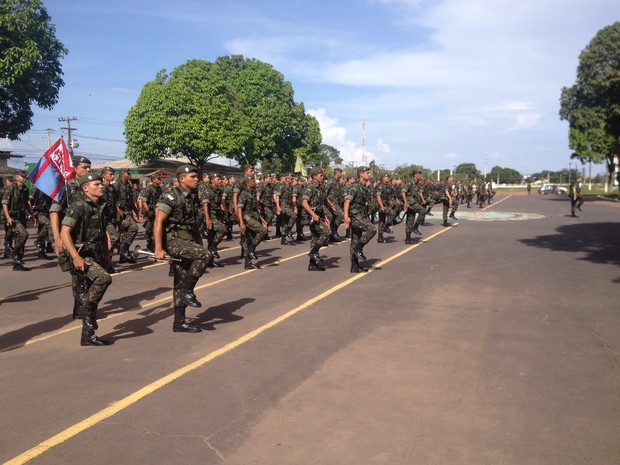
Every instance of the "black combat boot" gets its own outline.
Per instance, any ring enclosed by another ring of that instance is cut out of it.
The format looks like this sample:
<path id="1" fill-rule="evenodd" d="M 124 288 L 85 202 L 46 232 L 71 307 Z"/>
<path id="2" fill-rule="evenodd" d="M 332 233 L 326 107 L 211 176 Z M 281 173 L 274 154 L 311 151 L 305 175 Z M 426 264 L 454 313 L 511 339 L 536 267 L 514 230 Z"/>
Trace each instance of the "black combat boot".
<path id="1" fill-rule="evenodd" d="M 291 245 L 292 243 L 292 241 L 289 241 L 288 236 L 284 235 L 281 235 L 280 244 L 283 245 Z"/>
<path id="2" fill-rule="evenodd" d="M 359 245 L 358 245 L 354 247 L 353 250 L 354 253 L 357 258 L 362 260 L 366 260 L 366 258 L 363 252 L 363 246 Z"/>
<path id="3" fill-rule="evenodd" d="M 228 227 L 226 231 L 226 239 L 228 240 L 232 240 L 233 238 L 232 232 L 232 228 Z"/>
<path id="4" fill-rule="evenodd" d="M 455 218 L 455 214 L 453 211 L 449 216 L 449 218 L 451 218 L 455 220 L 457 220 L 456 216 Z"/>
<path id="5" fill-rule="evenodd" d="M 94 331 L 98 329 L 98 325 L 96 316 L 97 304 L 88 301 L 84 301 L 80 310 L 82 317 L 83 324 L 85 324 L 89 328 Z"/>
<path id="6" fill-rule="evenodd" d="M 345 238 L 351 238 L 351 231 L 349 227 L 347 230 L 346 228 Z"/>
<path id="7" fill-rule="evenodd" d="M 102 339 L 95 335 L 94 331 L 97 329 L 96 314 L 96 304 L 85 302 L 82 308 L 82 321 L 83 321 L 81 337 L 81 346 L 104 346 L 111 345 L 109 341 Z"/>
<path id="8" fill-rule="evenodd" d="M 309 271 L 324 271 L 327 269 L 320 265 L 320 261 L 317 261 L 314 257 L 310 257 L 308 268 Z"/>
<path id="9" fill-rule="evenodd" d="M 86 289 L 86 280 L 79 275 L 74 277 L 75 283 L 72 289 L 73 293 L 74 300 L 74 304 L 72 314 L 72 319 L 82 319 L 82 314 L 83 300 Z"/>
<path id="10" fill-rule="evenodd" d="M 194 288 L 198 281 L 198 278 L 191 277 L 187 276 L 178 292 L 179 297 L 181 298 L 186 305 L 197 308 L 201 307 L 201 303 L 197 299 L 193 291 Z"/>
<path id="11" fill-rule="evenodd" d="M 383 232 L 390 233 L 392 233 L 392 231 L 390 227 L 386 224 L 384 228 L 383 227 Z"/>
<path id="12" fill-rule="evenodd" d="M 254 269 L 258 269 L 259 267 L 259 266 L 253 263 L 249 257 L 245 257 L 244 269 L 249 270 Z"/>
<path id="13" fill-rule="evenodd" d="M 369 270 L 365 268 L 364 268 L 359 265 L 359 262 L 357 256 L 353 256 L 352 258 L 351 256 L 351 267 L 350 272 L 353 273 L 359 273 L 366 272 Z"/>
<path id="14" fill-rule="evenodd" d="M 198 325 L 187 323 L 185 317 L 185 308 L 175 307 L 174 311 L 173 332 L 178 332 L 197 333 L 202 331 L 201 327 Z"/>
<path id="15" fill-rule="evenodd" d="M 443 227 L 449 227 L 450 225 L 447 220 L 444 220 L 443 223 Z"/>
<path id="16" fill-rule="evenodd" d="M 411 237 L 412 232 L 406 232 L 406 235 L 405 244 L 413 244 L 414 242 Z"/>
<path id="17" fill-rule="evenodd" d="M 381 232 L 378 233 L 378 238 L 377 242 L 380 243 L 385 243 L 384 236 L 383 238 L 383 233 Z"/>
<path id="18" fill-rule="evenodd" d="M 7 259 L 11 258 L 13 253 L 13 249 L 11 241 L 5 239 L 4 244 L 4 253 L 3 258 Z"/>
<path id="19" fill-rule="evenodd" d="M 130 252 L 129 254 L 129 246 L 126 244 L 122 244 L 120 247 L 119 253 L 120 257 L 119 263 L 136 263 L 136 260 Z"/>
<path id="20" fill-rule="evenodd" d="M 49 257 L 46 253 L 45 245 L 44 242 L 38 241 L 37 240 L 36 245 L 38 252 L 38 259 L 51 260 L 52 258 L 53 257 Z"/>
<path id="21" fill-rule="evenodd" d="M 423 234 L 419 231 L 418 227 L 419 229 L 420 222 L 418 221 L 416 221 L 413 226 L 413 233 L 419 236 L 420 236 Z"/>

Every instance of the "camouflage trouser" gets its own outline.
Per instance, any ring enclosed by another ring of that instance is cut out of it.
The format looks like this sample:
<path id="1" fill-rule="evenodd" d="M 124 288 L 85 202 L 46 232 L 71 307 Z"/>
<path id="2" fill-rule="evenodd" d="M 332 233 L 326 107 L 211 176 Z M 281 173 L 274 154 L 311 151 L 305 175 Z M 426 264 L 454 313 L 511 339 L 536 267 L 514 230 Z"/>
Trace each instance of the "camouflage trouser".
<path id="1" fill-rule="evenodd" d="M 252 216 L 244 215 L 243 219 L 246 227 L 246 231 L 244 240 L 242 244 L 244 255 L 246 257 L 250 246 L 254 249 L 267 237 L 268 233 L 267 229 L 263 225 L 261 221 Z"/>
<path id="2" fill-rule="evenodd" d="M 447 221 L 448 215 L 450 208 L 450 201 L 446 198 L 447 199 L 442 199 L 443 211 L 443 218 L 444 222 Z"/>
<path id="3" fill-rule="evenodd" d="M 310 221 L 310 231 L 312 236 L 312 240 L 311 242 L 312 246 L 317 246 L 322 247 L 327 245 L 331 234 L 331 230 L 329 226 L 322 219 L 318 222 Z"/>
<path id="4" fill-rule="evenodd" d="M 297 217 L 294 212 L 293 207 L 288 205 L 284 205 L 280 207 L 282 211 L 280 216 L 281 218 L 281 227 L 283 230 L 283 235 L 288 235 L 292 229 L 295 224 Z"/>
<path id="5" fill-rule="evenodd" d="M 266 221 L 268 226 L 270 226 L 275 215 L 274 207 L 273 205 L 265 206 L 267 205 L 262 205 L 262 215 L 265 220 Z"/>
<path id="6" fill-rule="evenodd" d="M 576 200 L 574 200 L 571 194 L 571 214 L 575 216 L 575 208 L 579 208 L 580 209 L 584 202 L 584 199 L 582 195 L 578 195 Z"/>
<path id="7" fill-rule="evenodd" d="M 426 212 L 426 208 L 421 205 L 422 204 L 416 203 L 412 203 L 414 204 L 410 204 L 409 208 L 406 213 L 407 213 L 406 226 L 406 233 L 410 233 L 413 231 L 413 227 L 416 221 L 416 212 L 418 215 L 417 221 L 419 225 L 420 224 L 424 223 Z"/>
<path id="8" fill-rule="evenodd" d="M 111 249 L 115 249 L 114 248 L 118 249 L 120 245 L 120 235 L 117 226 L 112 223 L 108 223 L 107 227 L 106 225 L 106 230 L 110 238 L 111 244 Z"/>
<path id="9" fill-rule="evenodd" d="M 102 299 L 104 294 L 112 281 L 111 275 L 99 264 L 90 258 L 84 258 L 88 262 L 88 266 L 85 272 L 76 270 L 76 275 L 77 279 L 86 278 L 86 291 L 83 298 L 83 301 L 89 302 L 97 305 Z"/>
<path id="10" fill-rule="evenodd" d="M 374 226 L 366 216 L 355 216 L 351 218 L 351 235 L 350 254 L 353 259 L 355 255 L 354 249 L 362 248 L 376 235 L 377 231 L 376 227 Z"/>
<path id="11" fill-rule="evenodd" d="M 201 277 L 209 264 L 213 259 L 212 254 L 205 248 L 194 242 L 178 238 L 175 238 L 167 241 L 167 253 L 172 257 L 182 259 L 181 263 L 175 261 L 174 268 L 174 278 L 173 303 L 175 308 L 187 308 L 183 300 L 178 294 L 178 292 L 186 281 L 187 278 L 195 278 L 196 280 Z"/>
<path id="12" fill-rule="evenodd" d="M 143 214 L 144 222 L 143 220 L 143 225 L 145 232 L 146 240 L 152 243 L 153 241 L 154 216 L 155 215 L 151 216 L 150 217 L 148 212 L 144 212 Z"/>
<path id="13" fill-rule="evenodd" d="M 334 204 L 334 208 L 331 214 L 331 220 L 330 225 L 332 233 L 333 234 L 337 233 L 339 226 L 343 223 L 344 219 L 344 213 L 341 206 L 335 203 Z"/>
<path id="14" fill-rule="evenodd" d="M 119 226 L 120 240 L 121 245 L 129 247 L 138 233 L 138 226 L 130 211 L 128 212 L 122 220 Z"/>
<path id="15" fill-rule="evenodd" d="M 37 241 L 42 248 L 49 237 L 50 221 L 49 216 L 43 213 L 38 213 L 36 220 L 37 220 Z"/>
<path id="16" fill-rule="evenodd" d="M 12 233 L 13 241 L 13 248 L 16 253 L 20 254 L 24 252 L 24 247 L 27 240 L 29 236 L 24 222 L 14 219 L 13 218 L 13 223 L 10 228 Z"/>
<path id="17" fill-rule="evenodd" d="M 212 218 L 213 229 L 207 230 L 208 238 L 208 243 L 209 247 L 217 247 L 222 240 L 226 232 L 226 227 L 223 222 L 216 218 Z"/>
<path id="18" fill-rule="evenodd" d="M 385 212 L 379 211 L 379 218 L 378 230 L 381 234 L 386 226 L 391 226 L 397 213 L 395 209 L 389 206 L 385 206 Z"/>
<path id="19" fill-rule="evenodd" d="M 454 214 L 458 209 L 460 202 L 458 199 L 454 199 L 452 206 L 452 209 L 451 214 Z"/>

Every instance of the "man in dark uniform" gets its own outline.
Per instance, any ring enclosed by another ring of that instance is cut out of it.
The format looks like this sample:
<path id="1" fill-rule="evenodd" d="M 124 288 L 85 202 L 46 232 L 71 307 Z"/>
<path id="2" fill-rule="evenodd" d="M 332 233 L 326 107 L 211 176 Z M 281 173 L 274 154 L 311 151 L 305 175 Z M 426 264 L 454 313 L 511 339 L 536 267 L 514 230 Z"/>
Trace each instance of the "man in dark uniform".
<path id="1" fill-rule="evenodd" d="M 102 169 L 101 174 L 103 181 L 104 191 L 104 195 L 102 199 L 109 206 L 106 210 L 110 216 L 107 223 L 106 229 L 111 243 L 110 252 L 111 256 L 113 249 L 120 249 L 120 234 L 118 229 L 120 221 L 120 216 L 118 208 L 118 191 L 113 182 L 115 178 L 115 169 L 109 166 Z"/>
<path id="2" fill-rule="evenodd" d="M 331 233 L 329 241 L 337 243 L 342 241 L 342 237 L 339 236 L 338 229 L 344 219 L 344 215 L 342 207 L 344 201 L 343 192 L 343 184 L 341 181 L 343 174 L 343 170 L 340 168 L 334 168 L 334 177 L 328 181 L 326 187 L 327 201 L 331 214 L 330 223 Z"/>
<path id="3" fill-rule="evenodd" d="M 440 185 L 440 190 L 438 191 L 438 195 L 443 207 L 442 215 L 443 221 L 443 227 L 449 227 L 448 219 L 448 215 L 451 205 L 455 205 L 456 201 L 452 196 L 451 192 L 453 183 L 454 180 L 452 176 L 449 176 L 448 180 Z"/>
<path id="4" fill-rule="evenodd" d="M 179 185 L 168 190 L 161 196 L 156 206 L 156 214 L 154 226 L 155 258 L 162 260 L 166 258 L 166 252 L 172 257 L 182 260 L 174 265 L 174 280 L 173 299 L 174 311 L 173 332 L 183 332 L 196 333 L 201 331 L 200 326 L 186 322 L 185 315 L 187 306 L 196 307 L 201 307 L 201 303 L 197 299 L 194 293 L 194 288 L 213 258 L 210 252 L 204 248 L 200 231 L 200 226 L 197 220 L 200 204 L 197 193 L 197 187 L 199 182 L 198 169 L 191 165 L 184 165 L 175 170 Z"/>
<path id="5" fill-rule="evenodd" d="M 579 175 L 575 182 L 571 184 L 569 194 L 571 202 L 571 217 L 578 217 L 575 213 L 576 207 L 580 211 L 584 201 L 583 197 L 581 193 L 581 183 L 582 179 Z"/>
<path id="6" fill-rule="evenodd" d="M 406 244 L 412 244 L 413 242 L 411 235 L 413 233 L 421 237 L 419 226 L 423 223 L 426 215 L 425 199 L 423 191 L 421 172 L 416 170 L 412 172 L 413 180 L 403 186 L 401 194 L 403 199 L 404 209 L 407 215 L 406 224 Z M 418 215 L 416 220 L 416 214 Z"/>
<path id="7" fill-rule="evenodd" d="M 6 195 L 12 187 L 14 180 L 13 176 L 5 176 L 3 180 L 3 185 L 0 191 L 0 225 L 3 225 L 5 230 L 4 245 L 4 253 L 3 257 L 6 259 L 11 257 L 12 251 L 12 242 L 13 238 L 12 229 L 6 220 L 4 210 L 1 206 L 1 202 L 6 192 Z"/>
<path id="8" fill-rule="evenodd" d="M 81 314 L 83 323 L 81 337 L 81 346 L 102 346 L 109 345 L 109 341 L 100 339 L 95 333 L 98 328 L 96 312 L 97 308 L 112 280 L 111 276 L 106 270 L 110 259 L 105 221 L 110 215 L 102 210 L 110 207 L 101 201 L 104 191 L 101 178 L 91 174 L 80 177 L 78 183 L 83 195 L 77 200 L 70 204 L 62 221 L 61 237 L 63 245 L 71 257 L 73 270 L 86 282 L 82 303 Z"/>
<path id="9" fill-rule="evenodd" d="M 282 229 L 281 240 L 281 245 L 288 245 L 292 243 L 293 239 L 291 232 L 292 228 L 295 223 L 297 215 L 297 207 L 293 202 L 293 188 L 292 183 L 293 179 L 292 175 L 289 173 L 282 176 L 280 182 L 274 187 L 274 197 L 276 208 L 276 212 L 280 217 L 280 221 Z"/>
<path id="10" fill-rule="evenodd" d="M 245 260 L 244 269 L 254 269 L 259 267 L 251 262 L 252 259 L 257 259 L 255 252 L 256 247 L 266 238 L 268 233 L 266 220 L 261 216 L 257 205 L 255 193 L 256 185 L 256 181 L 254 176 L 246 176 L 243 180 L 244 187 L 239 196 L 237 203 L 237 216 L 241 233 L 245 238 L 242 251 Z"/>
<path id="11" fill-rule="evenodd" d="M 118 205 L 120 216 L 119 233 L 120 231 L 120 263 L 134 263 L 137 261 L 130 252 L 129 254 L 129 249 L 138 232 L 138 226 L 134 216 L 139 214 L 134 198 L 134 192 L 131 180 L 131 174 L 129 170 L 121 170 L 120 175 L 120 179 L 118 185 Z"/>
<path id="12" fill-rule="evenodd" d="M 151 185 L 142 191 L 140 195 L 140 206 L 142 211 L 143 221 L 143 225 L 147 242 L 146 246 L 148 250 L 153 252 L 154 250 L 153 230 L 155 215 L 155 207 L 160 197 L 163 192 L 161 174 L 157 173 L 151 176 Z"/>
<path id="13" fill-rule="evenodd" d="M 223 222 L 222 199 L 221 177 L 218 173 L 214 173 L 209 178 L 211 182 L 205 183 L 199 191 L 199 198 L 202 205 L 202 209 L 208 241 L 208 249 L 216 260 L 220 258 L 217 248 L 226 233 L 226 228 Z M 217 262 L 213 261 L 214 266 L 223 266 Z"/>
<path id="14" fill-rule="evenodd" d="M 256 196 L 262 216 L 267 223 L 268 227 L 270 226 L 275 215 L 274 186 L 275 178 L 275 174 L 266 174 L 262 183 L 256 187 Z"/>
<path id="15" fill-rule="evenodd" d="M 325 267 L 321 266 L 321 261 L 319 253 L 320 248 L 327 245 L 331 234 L 330 221 L 326 214 L 329 210 L 325 191 L 321 185 L 324 179 L 323 169 L 316 167 L 310 171 L 311 181 L 307 183 L 302 193 L 301 202 L 305 216 L 309 217 L 308 222 L 312 236 L 311 249 L 309 255 L 310 259 L 308 267 L 308 271 L 325 271 Z"/>
<path id="16" fill-rule="evenodd" d="M 50 236 L 50 208 L 52 204 L 52 199 L 35 186 L 30 190 L 29 197 L 29 203 L 34 213 L 37 224 L 37 239 L 35 243 L 38 251 L 38 258 L 49 260 L 51 258 L 46 255 L 47 246 Z"/>
<path id="17" fill-rule="evenodd" d="M 383 232 L 392 233 L 391 226 L 396 215 L 396 211 L 393 207 L 394 203 L 392 196 L 394 191 L 390 179 L 389 174 L 385 173 L 382 177 L 375 190 L 379 214 L 378 233 L 378 243 L 385 243 Z"/>
<path id="18" fill-rule="evenodd" d="M 358 180 L 350 186 L 345 196 L 344 205 L 344 222 L 345 228 L 351 228 L 351 234 L 350 256 L 351 260 L 351 272 L 356 273 L 369 271 L 359 265 L 359 260 L 366 260 L 363 251 L 364 246 L 374 237 L 377 232 L 376 228 L 370 221 L 368 217 L 368 206 L 371 200 L 370 188 L 366 185 L 370 178 L 370 169 L 364 165 L 357 168 Z"/>
<path id="19" fill-rule="evenodd" d="M 24 266 L 23 259 L 26 241 L 29 236 L 26 228 L 27 212 L 33 217 L 35 216 L 29 203 L 29 190 L 25 184 L 27 173 L 22 172 L 15 174 L 13 184 L 2 197 L 2 206 L 6 220 L 12 230 L 14 243 L 12 249 L 13 271 L 28 271 L 29 269 Z"/>

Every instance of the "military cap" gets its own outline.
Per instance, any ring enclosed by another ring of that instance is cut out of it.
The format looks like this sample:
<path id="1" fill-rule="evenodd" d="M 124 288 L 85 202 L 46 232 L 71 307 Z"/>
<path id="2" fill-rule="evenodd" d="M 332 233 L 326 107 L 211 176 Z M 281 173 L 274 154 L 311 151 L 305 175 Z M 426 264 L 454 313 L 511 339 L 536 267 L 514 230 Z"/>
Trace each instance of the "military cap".
<path id="1" fill-rule="evenodd" d="M 244 184 L 250 181 L 255 180 L 255 177 L 253 176 L 244 176 L 243 181 Z"/>
<path id="2" fill-rule="evenodd" d="M 314 176 L 322 173 L 322 168 L 318 167 L 315 167 L 311 169 L 309 173 L 310 176 Z"/>
<path id="3" fill-rule="evenodd" d="M 341 172 L 341 173 L 343 172 L 342 168 L 337 168 L 339 167 L 335 168 L 334 167 L 334 172 Z"/>
<path id="4" fill-rule="evenodd" d="M 160 173 L 156 173 L 150 176 L 151 181 L 152 180 L 157 179 L 161 179 L 161 175 Z"/>
<path id="5" fill-rule="evenodd" d="M 19 171 L 15 174 L 21 176 L 25 178 L 28 177 L 29 173 L 28 171 L 25 171 L 21 170 L 23 171 Z"/>
<path id="6" fill-rule="evenodd" d="M 191 165 L 183 165 L 178 167 L 175 173 L 177 177 L 178 176 L 184 174 L 191 173 L 189 172 L 194 172 L 198 173 L 198 169 L 195 166 Z"/>
<path id="7" fill-rule="evenodd" d="M 108 172 L 115 173 L 115 169 L 109 166 L 105 166 L 107 167 L 103 167 L 101 171 L 102 173 L 104 172 Z"/>
<path id="8" fill-rule="evenodd" d="M 211 178 L 214 178 L 221 177 L 219 178 L 223 177 L 219 174 L 215 172 L 211 174 Z"/>
<path id="9" fill-rule="evenodd" d="M 357 171 L 358 175 L 359 174 L 363 172 L 370 171 L 370 168 L 366 166 L 359 166 L 356 171 Z"/>
<path id="10" fill-rule="evenodd" d="M 90 159 L 86 158 L 88 157 L 80 156 L 76 156 L 72 157 L 72 162 L 74 165 L 78 165 L 83 163 L 88 164 L 92 164 Z"/>
<path id="11" fill-rule="evenodd" d="M 12 175 L 6 175 L 8 176 L 4 176 L 4 180 L 9 181 L 14 181 L 14 176 Z"/>
<path id="12" fill-rule="evenodd" d="M 276 177 L 276 174 L 274 173 L 269 173 L 269 177 Z"/>
<path id="13" fill-rule="evenodd" d="M 84 184 L 94 181 L 102 181 L 101 177 L 91 173 L 83 175 L 79 178 L 78 183 L 80 187 Z"/>

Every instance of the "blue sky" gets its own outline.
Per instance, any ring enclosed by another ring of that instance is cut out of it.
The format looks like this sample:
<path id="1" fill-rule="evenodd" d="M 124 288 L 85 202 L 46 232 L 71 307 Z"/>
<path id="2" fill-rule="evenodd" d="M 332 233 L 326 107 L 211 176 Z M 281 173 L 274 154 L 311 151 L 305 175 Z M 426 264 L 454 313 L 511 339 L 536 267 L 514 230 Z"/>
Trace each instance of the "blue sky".
<path id="1" fill-rule="evenodd" d="M 514 168 L 524 174 L 569 167 L 571 153 L 567 143 L 567 125 L 558 118 L 560 88 L 574 84 L 579 54 L 600 29 L 620 19 L 618 0 L 380 0 L 300 1 L 296 0 L 156 1 L 44 0 L 58 37 L 70 51 L 63 63 L 65 85 L 53 111 L 35 110 L 34 128 L 11 146 L 13 151 L 27 156 L 26 161 L 36 161 L 47 147 L 47 128 L 52 129 L 52 142 L 60 136 L 60 117 L 78 117 L 73 123 L 80 146 L 76 151 L 98 162 L 124 157 L 123 119 L 143 88 L 163 67 L 169 71 L 190 59 L 214 60 L 221 55 L 240 54 L 270 63 L 294 85 L 295 99 L 320 121 L 324 142 L 339 148 L 344 160 L 360 164 L 362 151 L 362 121 L 365 121 L 365 151 L 368 159 L 388 168 L 412 162 L 432 169 L 451 168 L 461 163 L 475 163 L 481 171 L 497 165 Z"/>

